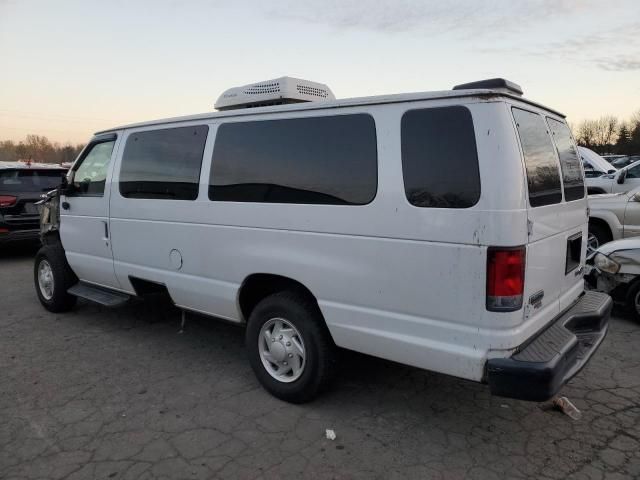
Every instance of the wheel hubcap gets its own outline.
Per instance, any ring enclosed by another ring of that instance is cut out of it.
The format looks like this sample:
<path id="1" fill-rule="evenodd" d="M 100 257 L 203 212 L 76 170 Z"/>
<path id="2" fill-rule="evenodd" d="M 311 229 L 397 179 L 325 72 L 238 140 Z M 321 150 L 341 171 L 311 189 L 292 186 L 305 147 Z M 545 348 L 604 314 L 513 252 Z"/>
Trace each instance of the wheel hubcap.
<path id="1" fill-rule="evenodd" d="M 42 260 L 39 265 L 38 270 L 38 283 L 40 291 L 42 295 L 46 300 L 50 300 L 53 296 L 54 282 L 52 270 L 50 265 L 48 261 Z"/>
<path id="2" fill-rule="evenodd" d="M 274 378 L 280 382 L 287 383 L 297 380 L 304 371 L 305 363 L 305 349 L 302 337 L 293 324 L 282 318 L 274 318 L 269 320 L 262 326 L 258 341 L 258 348 L 262 363 L 267 372 Z"/>

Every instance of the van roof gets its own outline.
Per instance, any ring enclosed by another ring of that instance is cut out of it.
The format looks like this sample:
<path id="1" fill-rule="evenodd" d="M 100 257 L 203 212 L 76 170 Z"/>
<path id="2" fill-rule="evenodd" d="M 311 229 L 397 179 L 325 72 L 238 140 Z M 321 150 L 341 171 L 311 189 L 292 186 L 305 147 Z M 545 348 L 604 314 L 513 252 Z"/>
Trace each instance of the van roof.
<path id="1" fill-rule="evenodd" d="M 393 94 L 320 101 L 241 109 L 212 112 L 153 120 L 129 124 L 103 130 L 96 132 L 97 135 L 124 129 L 181 122 L 185 122 L 261 114 L 326 109 L 392 103 L 402 103 L 416 101 L 453 98 L 476 97 L 487 99 L 499 97 L 504 97 L 542 108 L 565 119 L 564 114 L 537 103 L 516 95 L 493 89 L 465 89 L 463 90 L 451 90 L 428 92 Z"/>

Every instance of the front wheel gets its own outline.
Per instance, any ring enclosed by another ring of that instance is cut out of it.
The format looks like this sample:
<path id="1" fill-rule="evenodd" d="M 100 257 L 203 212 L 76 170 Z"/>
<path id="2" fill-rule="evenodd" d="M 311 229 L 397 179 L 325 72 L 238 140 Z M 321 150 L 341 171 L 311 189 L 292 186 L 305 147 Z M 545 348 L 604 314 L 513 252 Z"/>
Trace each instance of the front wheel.
<path id="1" fill-rule="evenodd" d="M 290 292 L 281 292 L 269 296 L 259 302 L 249 317 L 246 334 L 246 346 L 253 371 L 264 388 L 277 398 L 293 403 L 302 403 L 312 400 L 326 387 L 332 376 L 335 347 L 317 305 L 303 296 Z"/>
<path id="2" fill-rule="evenodd" d="M 67 293 L 68 289 L 77 282 L 77 278 L 69 266 L 66 260 L 63 249 L 56 245 L 45 245 L 37 253 L 34 266 L 34 280 L 36 292 L 41 303 L 47 310 L 56 313 L 67 311 L 71 309 L 77 301 L 76 297 Z"/>

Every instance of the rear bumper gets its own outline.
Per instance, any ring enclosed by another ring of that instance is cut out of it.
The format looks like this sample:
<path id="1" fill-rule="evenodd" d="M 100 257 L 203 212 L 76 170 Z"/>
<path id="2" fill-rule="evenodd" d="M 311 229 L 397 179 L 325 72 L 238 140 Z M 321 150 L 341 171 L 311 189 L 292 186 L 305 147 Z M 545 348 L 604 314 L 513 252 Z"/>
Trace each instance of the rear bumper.
<path id="1" fill-rule="evenodd" d="M 561 388 L 565 384 L 583 368 L 606 336 L 613 301 L 609 295 L 593 291 L 586 291 L 575 304 L 557 318 L 545 329 L 518 349 L 511 357 L 490 359 L 487 363 L 487 378 L 492 395 L 532 401 L 544 401 L 554 396 Z"/>
<path id="2" fill-rule="evenodd" d="M 12 242 L 35 240 L 39 238 L 40 232 L 40 220 L 39 215 L 31 214 L 10 215 L 5 213 L 4 215 L 0 215 L 0 244 Z"/>
<path id="3" fill-rule="evenodd" d="M 23 241 L 27 241 L 38 240 L 40 237 L 40 229 L 36 228 L 16 230 L 9 228 L 9 232 L 3 232 L 2 229 L 7 227 L 5 227 L 0 224 L 0 245 L 7 243 Z"/>

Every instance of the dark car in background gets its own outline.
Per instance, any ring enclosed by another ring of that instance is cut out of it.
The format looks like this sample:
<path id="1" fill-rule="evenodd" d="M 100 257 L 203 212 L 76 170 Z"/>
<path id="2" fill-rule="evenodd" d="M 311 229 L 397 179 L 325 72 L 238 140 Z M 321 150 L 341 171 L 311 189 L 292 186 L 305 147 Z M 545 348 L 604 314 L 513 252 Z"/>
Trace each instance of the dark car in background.
<path id="1" fill-rule="evenodd" d="M 39 236 L 39 216 L 38 207 L 34 204 L 39 201 L 42 194 L 56 188 L 60 185 L 62 178 L 68 169 L 59 165 L 27 162 L 0 162 L 0 245 L 10 241 L 25 240 L 37 240 Z"/>

